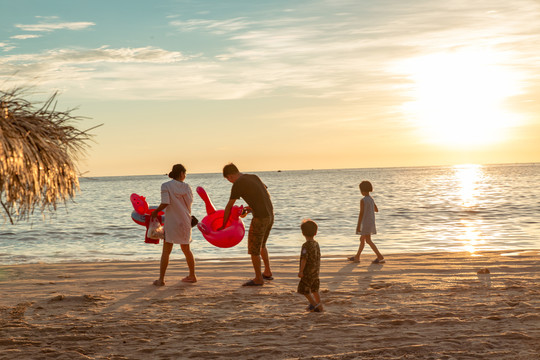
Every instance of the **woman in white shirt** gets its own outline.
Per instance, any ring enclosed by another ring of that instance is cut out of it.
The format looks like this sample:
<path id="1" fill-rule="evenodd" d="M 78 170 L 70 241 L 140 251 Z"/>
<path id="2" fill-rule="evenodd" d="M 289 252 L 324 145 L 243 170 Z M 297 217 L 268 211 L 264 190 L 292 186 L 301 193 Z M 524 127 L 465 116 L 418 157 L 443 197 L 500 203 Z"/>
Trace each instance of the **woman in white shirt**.
<path id="1" fill-rule="evenodd" d="M 180 244 L 182 250 L 185 256 L 189 271 L 189 275 L 182 279 L 183 282 L 195 283 L 197 280 L 195 274 L 195 262 L 194 257 L 190 249 L 191 237 L 191 208 L 193 201 L 193 195 L 190 185 L 184 182 L 186 175 L 186 170 L 184 166 L 180 164 L 175 164 L 168 176 L 173 179 L 161 185 L 161 203 L 158 208 L 153 211 L 151 215 L 152 218 L 156 217 L 159 212 L 164 210 L 165 214 L 164 229 L 165 236 L 160 265 L 160 275 L 159 279 L 154 281 L 153 285 L 160 286 L 165 285 L 164 278 L 169 261 L 169 257 L 174 244 Z"/>

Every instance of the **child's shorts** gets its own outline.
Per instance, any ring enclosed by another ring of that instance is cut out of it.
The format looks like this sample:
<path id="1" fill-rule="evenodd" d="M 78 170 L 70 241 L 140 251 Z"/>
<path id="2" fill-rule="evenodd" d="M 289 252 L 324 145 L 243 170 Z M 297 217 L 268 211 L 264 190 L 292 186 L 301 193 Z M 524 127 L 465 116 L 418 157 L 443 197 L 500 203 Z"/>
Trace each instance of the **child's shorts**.
<path id="1" fill-rule="evenodd" d="M 297 292 L 304 295 L 307 295 L 314 292 L 318 292 L 319 290 L 320 282 L 319 278 L 307 278 L 303 277 L 300 281 L 298 285 Z"/>

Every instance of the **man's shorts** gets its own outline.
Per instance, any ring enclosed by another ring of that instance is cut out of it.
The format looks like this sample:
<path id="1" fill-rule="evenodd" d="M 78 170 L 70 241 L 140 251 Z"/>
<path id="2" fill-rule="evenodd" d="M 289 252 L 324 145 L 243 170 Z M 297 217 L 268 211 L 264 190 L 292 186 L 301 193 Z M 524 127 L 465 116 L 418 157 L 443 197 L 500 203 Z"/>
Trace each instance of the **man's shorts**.
<path id="1" fill-rule="evenodd" d="M 254 217 L 251 222 L 248 234 L 248 254 L 253 255 L 261 255 L 261 249 L 266 246 L 266 243 L 273 225 L 274 219 L 273 215 L 268 217 L 262 218 Z"/>
<path id="2" fill-rule="evenodd" d="M 307 295 L 314 292 L 318 292 L 319 290 L 320 285 L 320 281 L 318 277 L 316 278 L 302 277 L 298 285 L 297 292 L 304 295 Z"/>

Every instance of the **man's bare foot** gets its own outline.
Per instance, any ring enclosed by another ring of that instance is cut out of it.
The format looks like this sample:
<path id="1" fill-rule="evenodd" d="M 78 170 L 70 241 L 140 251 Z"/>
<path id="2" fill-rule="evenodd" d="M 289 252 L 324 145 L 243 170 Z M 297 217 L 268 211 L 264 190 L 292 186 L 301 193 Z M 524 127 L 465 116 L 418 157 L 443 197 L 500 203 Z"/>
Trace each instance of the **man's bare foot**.
<path id="1" fill-rule="evenodd" d="M 263 273 L 262 276 L 264 280 L 272 280 L 274 279 L 272 273 L 268 274 L 270 275 Z"/>
<path id="2" fill-rule="evenodd" d="M 165 285 L 164 281 L 159 280 L 155 280 L 153 283 L 154 286 L 163 286 Z"/>
<path id="3" fill-rule="evenodd" d="M 196 277 L 187 276 L 180 281 L 184 282 L 191 283 L 196 283 L 197 281 Z"/>

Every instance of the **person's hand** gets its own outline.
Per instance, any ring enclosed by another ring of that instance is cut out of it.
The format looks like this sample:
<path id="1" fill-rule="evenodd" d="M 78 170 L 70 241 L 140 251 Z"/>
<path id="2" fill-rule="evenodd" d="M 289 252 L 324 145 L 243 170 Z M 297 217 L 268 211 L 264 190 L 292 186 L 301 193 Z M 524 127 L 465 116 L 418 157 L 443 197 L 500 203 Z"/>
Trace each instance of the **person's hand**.
<path id="1" fill-rule="evenodd" d="M 155 210 L 151 213 L 150 217 L 151 215 L 151 219 L 153 219 L 157 217 L 158 212 L 159 211 Z"/>
<path id="2" fill-rule="evenodd" d="M 252 212 L 252 211 L 251 207 L 247 206 L 245 207 L 244 207 L 240 216 L 241 217 L 243 218 L 247 216 L 248 214 Z"/>
<path id="3" fill-rule="evenodd" d="M 303 276 L 303 272 L 299 272 L 298 275 L 299 278 L 302 278 Z"/>

